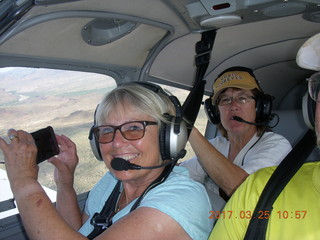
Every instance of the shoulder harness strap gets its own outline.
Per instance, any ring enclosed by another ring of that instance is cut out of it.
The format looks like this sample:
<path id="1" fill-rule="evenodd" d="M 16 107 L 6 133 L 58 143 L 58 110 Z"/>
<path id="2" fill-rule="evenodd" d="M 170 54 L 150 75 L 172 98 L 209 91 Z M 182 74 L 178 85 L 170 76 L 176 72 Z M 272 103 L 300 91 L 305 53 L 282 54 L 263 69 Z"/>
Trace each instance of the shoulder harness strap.
<path id="1" fill-rule="evenodd" d="M 94 227 L 94 230 L 86 237 L 91 240 L 102 233 L 102 232 L 112 225 L 112 218 L 115 212 L 115 210 L 116 204 L 120 193 L 120 189 L 121 183 L 118 179 L 118 181 L 109 197 L 108 198 L 105 204 L 100 213 L 95 213 L 90 222 Z"/>
<path id="2" fill-rule="evenodd" d="M 285 158 L 275 170 L 266 185 L 262 193 L 257 204 L 251 219 L 244 239 L 247 240 L 256 240 L 265 239 L 266 232 L 269 218 L 259 218 L 259 213 L 263 212 L 267 212 L 271 214 L 273 208 L 273 204 L 281 192 L 290 180 L 300 168 L 315 147 L 314 142 L 315 144 L 314 134 L 313 130 L 309 129 L 304 136 L 295 147 L 291 150 Z"/>

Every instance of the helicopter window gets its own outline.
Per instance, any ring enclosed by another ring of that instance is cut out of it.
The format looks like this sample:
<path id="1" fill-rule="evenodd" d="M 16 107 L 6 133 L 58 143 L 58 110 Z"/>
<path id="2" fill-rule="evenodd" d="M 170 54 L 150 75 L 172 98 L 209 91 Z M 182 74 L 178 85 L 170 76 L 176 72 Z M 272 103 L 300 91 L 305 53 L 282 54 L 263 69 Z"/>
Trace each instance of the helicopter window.
<path id="1" fill-rule="evenodd" d="M 93 115 L 97 104 L 105 93 L 116 86 L 115 80 L 105 75 L 99 74 L 70 71 L 32 68 L 4 68 L 0 70 L 0 90 L 1 94 L 0 105 L 1 118 L 0 119 L 0 136 L 5 137 L 6 133 L 9 128 L 22 129 L 31 132 L 48 126 L 52 126 L 56 134 L 63 134 L 69 137 L 76 143 L 79 155 L 79 164 L 76 170 L 75 179 L 75 188 L 78 194 L 90 190 L 94 184 L 105 172 L 104 163 L 96 161 L 92 153 L 88 138 L 89 130 L 93 123 Z M 56 190 L 53 178 L 53 166 L 46 161 L 39 164 L 39 179 L 42 185 L 48 187 L 49 189 Z M 3 155 L 1 152 L 0 157 L 0 161 L 4 162 Z M 5 166 L 1 163 L 0 168 L 4 170 Z"/>
<path id="2" fill-rule="evenodd" d="M 6 137 L 8 128 L 22 129 L 31 132 L 48 126 L 52 126 L 56 134 L 63 134 L 69 137 L 76 143 L 79 157 L 79 163 L 76 169 L 74 185 L 77 195 L 89 191 L 98 180 L 108 171 L 103 162 L 96 160 L 92 152 L 88 138 L 89 131 L 93 123 L 93 119 L 94 111 L 104 94 L 116 86 L 115 80 L 111 77 L 100 74 L 71 71 L 46 69 L 40 68 L 18 68 L 8 67 L 0 69 L 0 90 L 2 98 L 0 100 L 0 137 Z M 47 192 L 52 201 L 55 201 L 55 195 L 56 187 L 53 178 L 54 167 L 46 161 L 39 164 L 39 181 Z M 4 164 L 0 164 L 0 171 L 3 181 L 1 184 L 1 192 L 7 194 L 2 194 L 0 201 L 4 201 L 13 197 L 6 176 Z M 180 100 L 182 105 L 185 100 L 189 91 L 165 85 L 161 85 L 161 87 L 167 89 Z M 195 126 L 203 133 L 207 119 L 201 107 Z M 180 162 L 190 158 L 195 155 L 189 143 L 188 142 L 186 146 L 187 154 Z M 4 156 L 0 151 L 0 162 L 4 162 Z M 13 210 L 9 210 L 3 217 Z"/>

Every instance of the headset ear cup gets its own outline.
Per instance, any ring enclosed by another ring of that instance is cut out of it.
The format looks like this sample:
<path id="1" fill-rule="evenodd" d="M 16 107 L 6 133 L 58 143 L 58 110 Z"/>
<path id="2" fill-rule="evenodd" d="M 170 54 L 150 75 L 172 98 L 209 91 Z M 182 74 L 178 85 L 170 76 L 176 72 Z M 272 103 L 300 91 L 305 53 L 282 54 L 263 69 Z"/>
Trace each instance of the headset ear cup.
<path id="1" fill-rule="evenodd" d="M 217 107 L 212 105 L 212 101 L 211 98 L 212 97 L 208 98 L 204 101 L 204 106 L 205 112 L 209 121 L 213 124 L 217 124 L 220 123 L 220 115 L 218 110 Z"/>
<path id="2" fill-rule="evenodd" d="M 187 123 L 183 120 L 179 120 L 175 117 L 173 117 L 173 119 L 171 123 L 170 132 L 169 136 L 170 136 L 169 142 L 170 142 L 169 148 L 170 150 L 170 158 L 174 158 L 178 157 L 181 158 L 185 156 L 180 154 L 186 154 L 185 147 L 188 140 L 188 134 Z M 175 130 L 179 130 L 176 133 Z"/>
<path id="3" fill-rule="evenodd" d="M 167 123 L 162 122 L 160 127 L 159 134 L 159 140 L 160 152 L 162 160 L 166 160 L 171 159 L 170 156 L 170 147 L 169 149 L 170 144 L 170 140 L 169 136 L 170 132 L 170 128 Z"/>
<path id="4" fill-rule="evenodd" d="M 272 110 L 272 106 L 273 98 L 271 95 L 265 94 L 261 94 L 256 97 L 256 122 L 259 123 L 264 122 L 268 122 L 270 118 Z"/>
<path id="5" fill-rule="evenodd" d="M 89 140 L 92 151 L 97 160 L 102 161 L 103 161 L 100 149 L 99 144 L 96 140 L 93 133 L 93 130 L 95 126 L 93 125 L 90 130 L 89 135 Z"/>
<path id="6" fill-rule="evenodd" d="M 314 130 L 315 124 L 315 116 L 316 106 L 316 102 L 312 100 L 308 92 L 303 96 L 302 103 L 302 107 L 303 117 L 306 124 L 308 128 Z"/>
<path id="7" fill-rule="evenodd" d="M 94 113 L 94 121 L 93 125 L 90 130 L 89 133 L 88 140 L 89 138 L 91 148 L 93 153 L 97 160 L 102 161 L 103 161 L 102 156 L 100 149 L 99 144 L 96 140 L 95 136 L 94 135 L 94 128 L 96 125 L 96 115 L 99 105 L 97 105 L 97 106 Z"/>
<path id="8" fill-rule="evenodd" d="M 168 114 L 165 114 L 165 116 L 168 121 L 168 123 L 162 123 L 160 128 L 159 137 L 160 152 L 162 160 L 167 160 L 175 158 L 179 156 L 180 157 L 184 157 L 180 155 L 185 148 L 185 147 L 188 140 L 188 136 L 187 125 L 185 121 L 177 121 L 177 118 L 172 116 Z M 175 130 L 179 130 L 176 133 Z"/>

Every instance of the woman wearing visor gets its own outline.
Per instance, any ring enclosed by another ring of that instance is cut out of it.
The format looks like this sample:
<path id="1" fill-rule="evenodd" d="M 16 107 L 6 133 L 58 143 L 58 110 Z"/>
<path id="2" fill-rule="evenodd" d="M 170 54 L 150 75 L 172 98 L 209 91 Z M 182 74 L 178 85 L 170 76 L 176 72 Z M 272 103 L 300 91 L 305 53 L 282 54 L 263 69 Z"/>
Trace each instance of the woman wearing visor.
<path id="1" fill-rule="evenodd" d="M 319 212 L 320 208 L 320 161 L 304 163 L 297 173 L 293 176 L 272 205 L 272 212 L 262 211 L 260 216 L 264 219 L 268 219 L 268 222 L 265 239 L 270 239 L 274 240 L 279 239 L 298 239 L 311 240 L 320 239 L 320 227 L 319 229 L 320 216 Z M 270 177 L 274 171 L 276 167 L 269 167 L 261 170 L 249 176 L 245 182 L 239 187 L 228 202 L 224 209 L 225 212 L 234 213 L 230 218 L 220 218 L 214 228 L 209 239 L 214 240 L 218 239 L 231 240 L 244 239 L 250 220 L 249 214 L 253 213 L 260 195 Z M 297 55 L 297 62 L 300 67 L 316 71 L 320 71 L 320 33 L 305 42 L 300 49 Z M 318 72 L 311 76 L 308 80 L 309 95 L 316 104 L 315 115 L 315 130 L 317 138 L 317 146 L 320 147 L 320 72 Z M 241 217 L 236 217 L 241 211 L 247 215 Z"/>
<path id="2" fill-rule="evenodd" d="M 189 160 L 185 161 L 180 165 L 187 167 L 192 178 L 204 184 L 211 199 L 212 204 L 215 210 L 219 210 L 224 203 L 221 199 L 217 199 L 216 195 L 218 194 L 226 200 L 249 175 L 260 169 L 265 167 L 278 165 L 292 148 L 289 141 L 282 136 L 268 130 L 268 125 L 272 116 L 272 97 L 262 91 L 252 70 L 248 68 L 238 66 L 227 69 L 220 74 L 213 84 L 213 96 L 207 100 L 205 105 L 207 109 L 209 120 L 214 124 L 218 124 L 220 135 L 208 141 L 196 128 L 193 128 L 189 140 L 196 155 L 197 156 Z"/>
<path id="3" fill-rule="evenodd" d="M 157 85 L 149 84 L 145 85 L 136 83 L 120 86 L 107 94 L 98 107 L 95 120 L 96 124 L 91 131 L 96 141 L 103 160 L 109 170 L 90 192 L 83 213 L 79 209 L 73 185 L 74 173 L 78 160 L 74 143 L 65 136 L 57 136 L 61 154 L 48 160 L 55 166 L 55 180 L 57 187 L 57 203 L 55 209 L 37 180 L 38 170 L 35 159 L 37 150 L 31 135 L 25 131 L 12 129 L 7 132 L 12 142 L 6 143 L 4 139 L 0 138 L 0 147 L 5 156 L 5 162 L 9 180 L 26 230 L 30 239 L 109 239 L 135 239 L 139 240 L 146 239 L 207 239 L 213 225 L 213 220 L 209 218 L 210 202 L 205 190 L 202 185 L 190 179 L 186 169 L 175 165 L 177 158 L 169 156 L 166 149 L 162 149 L 161 137 L 167 134 L 166 128 L 171 126 L 171 117 L 175 118 L 177 110 L 171 96 L 167 95 Z M 136 166 L 141 166 L 145 169 L 136 170 Z M 181 120 L 181 128 L 183 132 L 183 125 Z"/>

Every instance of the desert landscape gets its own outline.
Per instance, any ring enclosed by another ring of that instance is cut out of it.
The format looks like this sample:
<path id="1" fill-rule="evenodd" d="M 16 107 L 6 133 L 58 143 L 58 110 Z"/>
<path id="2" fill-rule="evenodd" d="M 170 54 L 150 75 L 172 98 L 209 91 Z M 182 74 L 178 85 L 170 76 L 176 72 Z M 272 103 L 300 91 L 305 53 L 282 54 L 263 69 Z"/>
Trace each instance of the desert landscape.
<path id="1" fill-rule="evenodd" d="M 108 170 L 103 163 L 96 160 L 91 150 L 88 138 L 88 134 L 93 122 L 93 115 L 97 104 L 106 92 L 115 87 L 115 83 L 113 79 L 107 76 L 88 73 L 81 73 L 70 71 L 61 71 L 44 69 L 8 68 L 0 70 L 0 92 L 1 96 L 0 103 L 0 136 L 7 138 L 6 133 L 9 128 L 22 129 L 31 132 L 47 126 L 52 126 L 57 134 L 63 134 L 69 137 L 76 143 L 80 161 L 77 167 L 75 175 L 75 188 L 78 193 L 84 192 L 90 190 L 97 181 Z M 55 190 L 55 185 L 53 179 L 53 166 L 47 162 L 44 162 L 39 165 L 39 177 L 41 184 Z M 165 87 L 173 94 L 177 96 L 182 103 L 187 96 L 188 92 L 169 87 Z M 204 131 L 206 117 L 203 110 L 200 110 L 196 126 L 202 131 Z M 187 144 L 187 155 L 181 161 L 188 159 L 194 155 L 194 154 L 189 144 Z M 0 152 L 0 162 L 4 161 L 2 152 Z M 0 168 L 5 169 L 4 164 L 0 164 Z"/>

